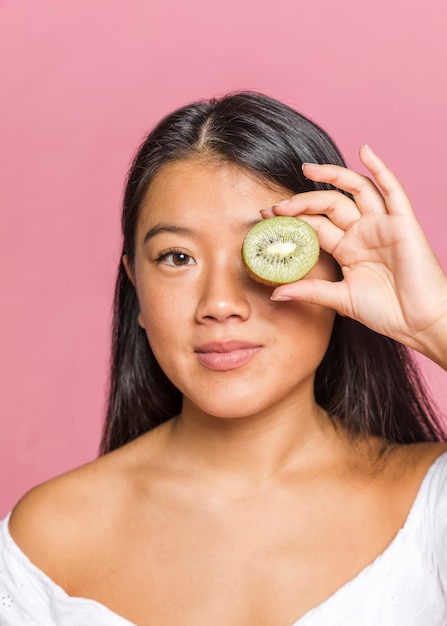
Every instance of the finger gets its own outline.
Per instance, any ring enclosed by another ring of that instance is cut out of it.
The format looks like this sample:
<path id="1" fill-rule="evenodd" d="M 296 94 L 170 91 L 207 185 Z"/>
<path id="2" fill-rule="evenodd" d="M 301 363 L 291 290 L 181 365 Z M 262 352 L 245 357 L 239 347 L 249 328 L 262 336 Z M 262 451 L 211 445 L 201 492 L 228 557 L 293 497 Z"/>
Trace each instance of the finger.
<path id="1" fill-rule="evenodd" d="M 261 209 L 260 212 L 263 219 L 265 219 L 270 218 L 275 216 L 275 214 L 272 209 Z"/>
<path id="2" fill-rule="evenodd" d="M 321 249 L 333 256 L 338 263 L 338 260 L 336 252 L 338 246 L 345 236 L 345 231 L 337 226 L 323 215 L 313 215 L 301 214 L 300 218 L 310 224 L 317 234 Z"/>
<path id="3" fill-rule="evenodd" d="M 303 279 L 303 280 L 276 288 L 271 295 L 271 299 L 276 302 L 287 301 L 300 301 L 322 306 L 333 309 L 342 315 L 346 315 L 348 310 L 347 304 L 349 301 L 343 281 L 335 282 L 319 279 Z"/>
<path id="4" fill-rule="evenodd" d="M 407 195 L 400 182 L 397 178 L 379 157 L 374 153 L 370 147 L 365 144 L 360 148 L 360 159 L 373 177 L 383 196 L 389 213 L 396 215 L 413 215 L 414 213 Z"/>
<path id="5" fill-rule="evenodd" d="M 337 226 L 345 230 L 349 229 L 353 224 L 361 218 L 361 214 L 357 206 L 350 198 L 338 191 L 334 190 L 326 190 L 324 191 L 318 191 L 306 192 L 295 195 L 286 202 L 273 206 L 273 210 L 276 215 L 298 215 L 301 217 L 304 215 L 319 215 L 324 214 Z"/>
<path id="6" fill-rule="evenodd" d="M 303 171 L 306 177 L 315 182 L 323 182 L 328 183 L 351 194 L 359 210 L 363 214 L 382 214 L 387 213 L 387 207 L 384 198 L 379 190 L 369 178 L 359 173 L 340 166 L 329 164 L 320 165 L 307 163 L 303 165 Z"/>

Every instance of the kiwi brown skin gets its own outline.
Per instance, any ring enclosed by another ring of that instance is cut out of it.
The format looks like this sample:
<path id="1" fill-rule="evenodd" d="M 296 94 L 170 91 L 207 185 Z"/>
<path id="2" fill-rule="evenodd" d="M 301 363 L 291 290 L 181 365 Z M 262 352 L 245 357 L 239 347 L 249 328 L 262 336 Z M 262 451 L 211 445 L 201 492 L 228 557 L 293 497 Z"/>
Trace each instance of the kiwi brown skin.
<path id="1" fill-rule="evenodd" d="M 249 276 L 256 282 L 272 287 L 276 287 L 280 285 L 300 280 L 314 267 L 318 260 L 320 251 L 317 235 L 310 225 L 306 222 L 297 217 L 279 216 L 260 221 L 248 232 L 241 249 L 241 255 L 243 264 Z M 304 252 L 309 259 L 307 263 L 307 267 L 304 273 L 300 270 L 299 275 L 289 280 L 283 281 L 269 280 L 267 277 L 258 275 L 250 265 L 246 258 L 246 246 L 247 239 L 253 228 L 258 230 L 261 223 L 269 222 L 269 228 L 274 222 L 275 226 L 273 230 L 277 230 L 279 235 L 285 221 L 289 227 L 292 221 L 296 221 L 297 231 L 304 228 L 304 240 L 308 250 Z M 311 243 L 309 245 L 309 235 Z"/>

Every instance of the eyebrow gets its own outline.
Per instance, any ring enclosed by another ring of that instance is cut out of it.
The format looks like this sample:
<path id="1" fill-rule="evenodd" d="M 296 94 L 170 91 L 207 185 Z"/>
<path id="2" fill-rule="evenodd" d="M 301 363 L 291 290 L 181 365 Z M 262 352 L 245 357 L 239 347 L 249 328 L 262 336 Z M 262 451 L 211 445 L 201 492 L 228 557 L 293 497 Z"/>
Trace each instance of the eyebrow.
<path id="1" fill-rule="evenodd" d="M 185 227 L 178 226 L 171 224 L 166 224 L 160 223 L 151 228 L 146 234 L 143 241 L 143 244 L 147 243 L 149 240 L 158 234 L 166 232 L 185 235 L 195 235 L 198 231 Z"/>
<path id="2" fill-rule="evenodd" d="M 157 235 L 165 232 L 183 235 L 192 236 L 196 236 L 199 232 L 195 229 L 185 227 L 167 223 L 159 223 L 148 230 L 143 240 L 143 245 Z M 249 220 L 248 222 L 241 224 L 242 228 L 248 230 L 257 223 L 262 220 L 262 218 L 254 220 Z"/>

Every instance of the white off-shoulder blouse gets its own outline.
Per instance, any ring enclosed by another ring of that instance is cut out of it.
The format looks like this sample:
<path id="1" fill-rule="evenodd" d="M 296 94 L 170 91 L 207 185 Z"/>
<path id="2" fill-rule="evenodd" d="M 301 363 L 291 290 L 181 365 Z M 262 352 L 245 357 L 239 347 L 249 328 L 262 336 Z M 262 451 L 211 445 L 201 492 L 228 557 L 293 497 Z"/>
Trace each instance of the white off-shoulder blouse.
<path id="1" fill-rule="evenodd" d="M 325 601 L 289 626 L 447 626 L 447 452 L 436 460 L 428 471 L 421 485 L 405 524 L 385 551 L 355 577 Z M 9 515 L 0 524 L 0 626 L 136 626 L 103 605 L 90 599 L 71 597 L 33 564 L 14 542 L 8 532 Z"/>

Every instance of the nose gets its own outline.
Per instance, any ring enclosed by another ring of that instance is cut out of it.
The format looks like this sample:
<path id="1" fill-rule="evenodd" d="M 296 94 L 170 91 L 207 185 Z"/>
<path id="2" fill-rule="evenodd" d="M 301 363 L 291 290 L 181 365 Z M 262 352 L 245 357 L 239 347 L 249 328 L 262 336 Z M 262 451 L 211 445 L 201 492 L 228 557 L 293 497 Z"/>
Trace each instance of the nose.
<path id="1" fill-rule="evenodd" d="M 216 264 L 212 267 L 208 267 L 202 278 L 201 290 L 196 312 L 198 323 L 223 322 L 229 320 L 237 320 L 244 321 L 249 318 L 251 310 L 249 299 L 249 290 L 247 284 L 249 279 L 241 263 L 232 258 Z"/>

